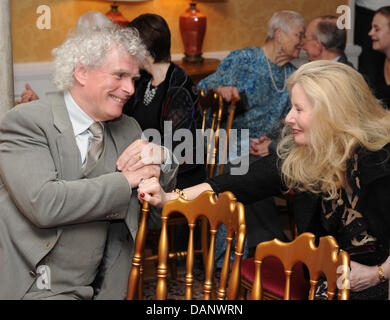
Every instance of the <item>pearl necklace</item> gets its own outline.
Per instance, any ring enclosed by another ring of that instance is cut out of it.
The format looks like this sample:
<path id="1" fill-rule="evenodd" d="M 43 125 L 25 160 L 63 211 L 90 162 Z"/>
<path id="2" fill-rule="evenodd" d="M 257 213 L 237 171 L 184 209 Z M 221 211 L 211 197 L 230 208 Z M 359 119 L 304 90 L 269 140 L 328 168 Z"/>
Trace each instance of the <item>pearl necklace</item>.
<path id="1" fill-rule="evenodd" d="M 152 80 L 151 78 L 147 85 L 144 95 L 144 97 L 143 101 L 145 105 L 146 106 L 150 104 L 150 103 L 153 99 L 155 95 L 157 90 L 157 86 L 151 88 L 151 84 Z"/>
<path id="2" fill-rule="evenodd" d="M 286 69 L 284 66 L 284 85 L 282 89 L 279 89 L 277 86 L 273 76 L 270 64 L 268 58 L 265 53 L 265 58 L 267 63 L 270 76 L 271 80 L 276 91 L 280 93 L 284 92 L 286 88 L 286 83 L 287 77 L 286 73 Z"/>

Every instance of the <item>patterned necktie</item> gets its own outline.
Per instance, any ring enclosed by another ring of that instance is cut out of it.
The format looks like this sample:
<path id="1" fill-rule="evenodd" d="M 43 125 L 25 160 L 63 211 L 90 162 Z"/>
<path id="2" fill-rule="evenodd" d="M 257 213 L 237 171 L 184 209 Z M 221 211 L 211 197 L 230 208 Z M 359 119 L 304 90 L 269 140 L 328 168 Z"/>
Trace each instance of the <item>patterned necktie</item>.
<path id="1" fill-rule="evenodd" d="M 92 139 L 89 146 L 87 155 L 86 160 L 84 171 L 86 174 L 89 173 L 96 164 L 99 158 L 102 153 L 104 145 L 103 140 L 103 128 L 101 124 L 97 122 L 94 122 L 88 129 L 93 135 Z"/>

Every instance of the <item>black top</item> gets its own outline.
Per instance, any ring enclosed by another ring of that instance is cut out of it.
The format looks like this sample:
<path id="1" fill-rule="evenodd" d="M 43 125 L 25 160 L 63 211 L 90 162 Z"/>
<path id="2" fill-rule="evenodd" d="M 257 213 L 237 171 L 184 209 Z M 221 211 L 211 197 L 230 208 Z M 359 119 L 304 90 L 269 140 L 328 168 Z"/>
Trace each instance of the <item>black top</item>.
<path id="1" fill-rule="evenodd" d="M 371 67 L 362 71 L 363 75 L 368 83 L 374 94 L 378 99 L 382 100 L 385 108 L 390 109 L 390 85 L 387 85 L 385 80 L 384 73 L 384 65 L 386 57 L 384 54 L 374 61 L 371 61 Z"/>
<path id="2" fill-rule="evenodd" d="M 158 130 L 161 134 L 162 139 L 161 143 L 175 152 L 175 148 L 182 142 L 174 139 L 170 141 L 163 141 L 171 134 L 173 138 L 175 132 L 179 129 L 187 129 L 191 131 L 195 143 L 196 139 L 196 130 L 200 124 L 200 110 L 198 93 L 191 79 L 182 68 L 171 62 L 167 72 L 165 80 L 157 86 L 157 91 L 150 103 L 145 105 L 144 100 L 146 88 L 152 76 L 145 71 L 141 71 L 141 77 L 135 84 L 135 93 L 124 106 L 123 113 L 136 119 L 143 130 L 152 128 Z M 182 188 L 199 183 L 205 179 L 205 169 L 203 164 L 196 164 L 196 144 L 193 143 L 193 160 L 180 164 L 177 182 L 177 186 Z M 172 120 L 172 133 L 165 132 L 164 122 Z"/>
<path id="3" fill-rule="evenodd" d="M 354 209 L 363 215 L 370 234 L 377 238 L 380 243 L 387 246 L 390 239 L 390 216 L 389 212 L 390 204 L 390 143 L 377 152 L 371 152 L 361 149 L 357 151 L 360 183 L 359 200 Z M 281 177 L 276 154 L 269 155 L 250 164 L 249 170 L 246 175 L 236 176 L 225 174 L 206 180 L 215 192 L 232 191 L 239 201 L 245 204 L 253 203 L 271 196 L 280 195 L 285 189 Z M 321 205 L 323 197 L 316 194 L 301 192 L 294 192 L 294 211 L 296 224 L 299 232 L 311 232 L 319 236 L 332 233 L 334 230 L 326 230 L 321 219 L 323 212 Z M 351 159 L 348 163 L 348 167 L 351 168 Z"/>
<path id="4" fill-rule="evenodd" d="M 147 129 L 152 128 L 156 129 L 160 131 L 161 106 L 163 102 L 167 86 L 167 79 L 166 79 L 156 87 L 150 86 L 152 88 L 156 88 L 156 92 L 152 100 L 146 105 L 143 99 L 138 100 L 136 104 L 134 104 L 132 112 L 132 116 L 137 120 L 140 126 L 143 131 Z M 142 77 L 137 85 L 137 89 L 145 93 L 148 84 L 152 77 L 148 74 Z M 123 113 L 128 114 L 131 112 L 127 110 Z"/>

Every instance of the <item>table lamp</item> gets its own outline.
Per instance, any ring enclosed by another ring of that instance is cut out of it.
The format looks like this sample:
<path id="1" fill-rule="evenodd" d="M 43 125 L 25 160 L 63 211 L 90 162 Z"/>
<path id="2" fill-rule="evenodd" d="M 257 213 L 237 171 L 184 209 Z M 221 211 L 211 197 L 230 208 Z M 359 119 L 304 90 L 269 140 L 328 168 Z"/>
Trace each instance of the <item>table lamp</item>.
<path id="1" fill-rule="evenodd" d="M 190 0 L 190 6 L 179 18 L 179 23 L 180 31 L 184 46 L 185 56 L 183 59 L 183 62 L 188 63 L 203 63 L 202 53 L 202 49 L 203 41 L 205 34 L 206 30 L 207 20 L 206 16 L 200 12 L 196 6 L 196 2 L 224 2 L 227 0 Z"/>
<path id="2" fill-rule="evenodd" d="M 113 1 L 107 0 L 102 0 L 104 1 L 113 3 L 111 5 L 111 10 L 106 13 L 106 15 L 110 20 L 119 25 L 123 27 L 127 26 L 129 21 L 124 17 L 118 9 L 117 1 L 118 2 L 138 2 L 151 1 L 149 0 L 117 0 Z"/>

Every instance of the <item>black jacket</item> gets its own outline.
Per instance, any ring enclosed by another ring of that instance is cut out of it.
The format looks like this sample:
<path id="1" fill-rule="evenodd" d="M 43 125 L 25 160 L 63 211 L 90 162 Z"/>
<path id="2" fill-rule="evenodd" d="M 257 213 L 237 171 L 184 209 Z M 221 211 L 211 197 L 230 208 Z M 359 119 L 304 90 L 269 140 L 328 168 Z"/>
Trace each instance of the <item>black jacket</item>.
<path id="1" fill-rule="evenodd" d="M 371 234 L 376 237 L 382 243 L 388 245 L 390 237 L 390 143 L 382 149 L 376 152 L 371 152 L 364 150 L 358 151 L 359 156 L 358 165 L 360 173 L 360 180 L 361 186 L 360 199 L 356 210 L 362 214 L 367 223 Z M 272 154 L 252 163 L 247 174 L 242 176 L 221 175 L 207 181 L 211 186 L 215 192 L 219 193 L 228 190 L 234 193 L 238 200 L 246 205 L 271 196 L 280 195 L 284 188 L 278 166 L 278 160 L 276 154 Z M 293 197 L 295 220 L 299 233 L 307 232 L 311 232 L 319 236 L 323 236 L 320 220 L 321 209 L 320 206 L 322 198 L 318 195 L 310 193 L 296 192 Z"/>
<path id="2" fill-rule="evenodd" d="M 164 81 L 166 89 L 162 98 L 158 131 L 162 134 L 162 143 L 168 146 L 172 144 L 172 151 L 175 151 L 175 147 L 182 141 L 164 141 L 165 137 L 169 137 L 170 133 L 164 132 L 164 121 L 172 121 L 172 138 L 177 129 L 187 129 L 191 131 L 193 139 L 193 157 L 192 163 L 184 163 L 180 165 L 178 176 L 178 186 L 182 188 L 201 182 L 205 177 L 205 169 L 203 164 L 196 164 L 196 129 L 199 128 L 201 118 L 198 92 L 190 76 L 181 68 L 177 65 L 171 62 Z M 144 97 L 145 90 L 144 89 L 152 76 L 145 71 L 141 71 L 141 78 L 135 83 L 135 93 L 126 104 L 123 111 L 126 114 L 134 117 L 134 109 L 140 106 Z M 186 173 L 186 175 L 181 174 Z"/>

